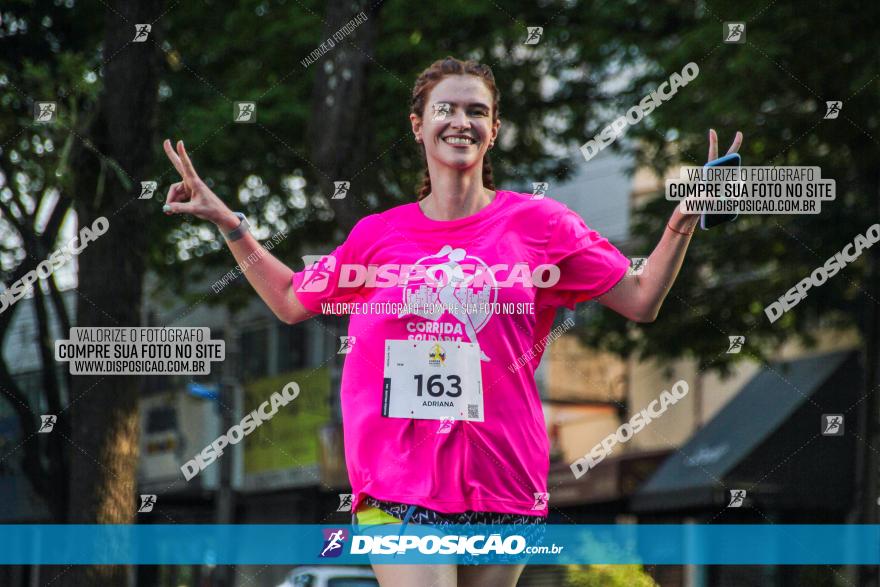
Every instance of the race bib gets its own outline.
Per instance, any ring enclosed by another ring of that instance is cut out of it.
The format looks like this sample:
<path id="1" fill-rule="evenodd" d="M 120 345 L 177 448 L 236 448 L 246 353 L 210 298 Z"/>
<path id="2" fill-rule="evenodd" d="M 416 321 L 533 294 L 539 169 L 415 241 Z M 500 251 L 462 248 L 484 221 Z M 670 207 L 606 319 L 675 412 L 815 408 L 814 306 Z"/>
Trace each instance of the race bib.
<path id="1" fill-rule="evenodd" d="M 480 347 L 475 343 L 452 341 L 420 340 L 386 340 L 385 353 L 382 415 L 387 417 L 441 420 L 445 418 L 483 422 L 483 396 L 481 378 Z"/>

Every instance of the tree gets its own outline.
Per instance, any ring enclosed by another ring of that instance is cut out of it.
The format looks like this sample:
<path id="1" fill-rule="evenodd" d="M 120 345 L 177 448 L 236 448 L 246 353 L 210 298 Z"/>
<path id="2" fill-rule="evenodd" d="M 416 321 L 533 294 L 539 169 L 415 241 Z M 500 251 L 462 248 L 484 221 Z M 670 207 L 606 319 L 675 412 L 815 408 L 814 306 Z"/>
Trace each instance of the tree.
<path id="1" fill-rule="evenodd" d="M 637 353 L 662 360 L 692 355 L 702 369 L 728 370 L 732 361 L 749 358 L 765 361 L 783 341 L 796 337 L 810 345 L 817 327 L 857 327 L 864 342 L 864 364 L 867 372 L 863 415 L 870 425 L 861 427 L 862 477 L 856 481 L 859 522 L 877 523 L 880 416 L 878 409 L 878 301 L 880 274 L 880 251 L 877 246 L 816 289 L 775 323 L 769 323 L 763 309 L 877 221 L 880 203 L 876 105 L 880 92 L 877 74 L 877 3 L 858 2 L 843 13 L 818 4 L 805 11 L 799 4 L 755 2 L 718 7 L 704 3 L 619 6 L 595 3 L 592 11 L 599 29 L 622 21 L 624 9 L 628 26 L 606 45 L 605 60 L 633 73 L 629 85 L 611 103 L 621 114 L 691 60 L 699 64 L 699 76 L 627 133 L 636 160 L 661 173 L 674 164 L 701 165 L 705 160 L 708 128 L 718 128 L 723 145 L 737 129 L 744 131 L 743 161 L 745 165 L 808 165 L 821 167 L 822 177 L 836 179 L 837 200 L 823 204 L 821 215 L 743 216 L 735 223 L 695 235 L 686 262 L 656 323 L 629 328 L 609 311 L 596 315 L 584 340 L 623 353 Z M 663 230 L 673 205 L 660 197 L 637 212 L 632 232 L 640 237 L 634 255 L 647 254 Z M 746 43 L 723 44 L 724 21 L 746 21 Z M 726 354 L 727 335 L 747 335 L 745 350 L 739 354 Z M 843 100 L 841 117 L 824 120 L 827 100 Z M 866 568 L 859 584 L 876 585 L 876 568 Z M 589 137 L 611 120 L 603 119 L 594 122 Z"/>
<path id="2" fill-rule="evenodd" d="M 3 48 L 0 67 L 0 99 L 4 107 L 0 113 L 0 132 L 4 138 L 0 152 L 0 211 L 4 236 L 0 249 L 0 269 L 4 283 L 11 286 L 20 280 L 61 245 L 61 228 L 72 208 L 70 162 L 72 153 L 78 148 L 76 134 L 79 112 L 96 98 L 93 80 L 85 78 L 90 69 L 88 53 L 96 37 L 88 9 L 81 11 L 82 22 L 75 24 L 70 8 L 53 5 L 40 7 L 25 4 L 3 13 Z M 5 361 L 0 359 L 0 384 L 5 402 L 16 412 L 24 441 L 21 445 L 23 471 L 37 495 L 45 501 L 54 520 L 65 520 L 67 511 L 68 442 L 71 432 L 69 419 L 61 417 L 54 426 L 56 434 L 36 435 L 40 422 L 38 406 L 44 402 L 51 414 L 62 414 L 71 385 L 70 375 L 59 376 L 55 364 L 50 329 L 52 315 L 64 331 L 69 330 L 71 320 L 60 295 L 57 271 L 52 277 L 39 280 L 31 290 L 37 325 L 36 343 L 41 364 L 43 398 L 24 393 Z M 57 118 L 54 124 L 35 123 L 34 109 L 37 101 L 57 101 Z M 21 305 L 5 303 L 0 318 L 0 339 L 5 340 L 11 323 Z"/>
<path id="3" fill-rule="evenodd" d="M 133 42 L 136 23 L 150 23 L 161 10 L 161 0 L 119 0 L 105 11 L 102 72 L 103 82 L 98 100 L 84 124 L 82 148 L 76 150 L 72 161 L 75 174 L 73 193 L 78 217 L 86 223 L 102 216 L 109 219 L 109 229 L 79 258 L 78 295 L 88 302 L 78 304 L 76 324 L 91 327 L 140 325 L 140 312 L 147 253 L 149 216 L 137 205 L 141 182 L 147 173 L 155 143 L 155 114 L 158 92 L 159 67 L 156 42 Z M 133 523 L 135 514 L 136 472 L 139 442 L 138 410 L 139 376 L 75 376 L 70 401 L 72 450 L 70 472 L 70 507 L 67 520 L 72 523 Z M 126 577 L 124 566 L 74 568 L 60 577 L 62 585 L 125 585 Z"/>
<path id="4" fill-rule="evenodd" d="M 847 14 L 800 11 L 779 4 L 739 3 L 730 21 L 752 9 L 747 45 L 722 45 L 720 16 L 709 5 L 581 3 L 477 3 L 457 1 L 440 5 L 246 1 L 218 10 L 180 3 L 163 12 L 158 3 L 127 0 L 108 7 L 78 7 L 75 21 L 62 9 L 64 28 L 55 35 L 79 57 L 58 57 L 47 34 L 38 48 L 28 35 L 16 50 L 34 55 L 36 70 L 66 62 L 71 73 L 93 68 L 102 94 L 67 105 L 78 117 L 61 136 L 70 141 L 69 194 L 82 223 L 108 213 L 110 231 L 91 246 L 81 262 L 79 325 L 137 325 L 143 271 L 157 269 L 167 288 L 191 303 L 240 304 L 253 294 L 246 288 L 228 288 L 220 298 L 192 286 L 202 277 L 226 274 L 232 263 L 219 237 L 201 224 L 162 218 L 158 210 L 174 172 L 158 151 L 161 137 L 183 138 L 203 178 L 232 207 L 246 212 L 263 238 L 283 229 L 289 234 L 272 252 L 291 263 L 307 244 L 335 245 L 359 217 L 412 199 L 424 164 L 412 140 L 407 117 L 411 86 L 420 70 L 448 54 L 491 64 L 501 90 L 502 136 L 493 152 L 496 184 L 517 189 L 538 181 L 561 182 L 580 161 L 579 146 L 609 121 L 597 109 L 613 102 L 626 109 L 691 59 L 700 62 L 701 76 L 629 133 L 639 140 L 641 159 L 662 168 L 674 161 L 666 143 L 677 131 L 679 150 L 687 161 L 702 163 L 706 127 L 741 128 L 746 132 L 745 160 L 819 164 L 827 176 L 838 179 L 838 199 L 820 217 L 748 217 L 704 237 L 705 246 L 694 246 L 663 313 L 680 303 L 682 322 L 662 321 L 629 334 L 612 315 L 599 316 L 600 343 L 619 352 L 639 351 L 672 358 L 688 352 L 704 359 L 702 366 L 724 366 L 729 354 L 712 363 L 724 334 L 709 328 L 704 315 L 730 332 L 749 333 L 748 347 L 756 356 L 794 333 L 809 336 L 808 309 L 838 308 L 828 319 L 844 324 L 863 314 L 858 288 L 841 279 L 827 283 L 772 328 L 761 324 L 762 308 L 820 263 L 799 242 L 817 251 L 822 243 L 845 242 L 861 217 L 858 194 L 877 194 L 877 177 L 869 174 L 877 145 L 856 126 L 876 136 L 876 120 L 865 114 L 878 89 L 869 69 L 852 74 L 834 69 L 826 51 L 808 43 L 821 29 L 826 45 L 842 47 L 842 62 L 877 64 L 867 28 L 877 9 L 868 4 Z M 71 399 L 75 441 L 103 467 L 72 448 L 71 520 L 132 520 L 136 435 L 133 378 L 106 378 L 76 378 Z M 672 206 L 660 201 L 648 207 L 635 227 L 655 241 Z M 362 10 L 368 18 L 310 66 L 300 62 Z M 820 99 L 800 83 L 823 95 L 844 97 L 844 114 L 859 124 L 821 122 Z M 258 119 L 253 125 L 232 122 L 234 101 L 255 101 Z M 633 82 L 617 97 L 602 84 L 631 66 Z M 134 199 L 138 180 L 159 180 L 158 197 L 140 202 Z M 150 41 L 127 45 L 138 22 L 155 22 Z M 346 200 L 330 200 L 332 181 L 351 181 Z M 543 26 L 539 44 L 525 45 L 526 27 Z M 719 245 L 739 234 L 739 256 Z M 93 86 L 71 81 L 71 97 Z M 31 108 L 25 97 L 18 97 L 17 116 Z M 40 22 L 41 11 L 27 6 L 30 23 Z M 786 262 L 758 263 L 770 251 Z M 118 582 L 121 570 L 112 570 L 103 584 Z M 827 31 L 818 27 L 829 20 L 842 24 Z M 731 287 L 730 276 L 750 281 Z M 3 133 L 15 133 L 15 125 L 4 123 Z M 3 54 L 3 65 L 21 63 Z M 720 279 L 707 286 L 705 272 Z M 16 93 L 2 84 L 4 96 Z M 108 280 L 107 267 L 118 271 Z"/>
<path id="5" fill-rule="evenodd" d="M 158 72 L 153 44 L 132 44 L 135 23 L 150 22 L 160 3 L 127 0 L 101 12 L 86 8 L 73 13 L 70 7 L 21 5 L 4 14 L 4 73 L 0 80 L 5 106 L 2 126 L 11 148 L 3 150 L 4 187 L 0 206 L 5 224 L 18 237 L 18 247 L 4 248 L 4 279 L 11 285 L 43 260 L 59 245 L 59 229 L 73 207 L 82 226 L 101 216 L 112 218 L 110 230 L 79 259 L 79 299 L 89 302 L 77 304 L 76 325 L 138 325 L 146 241 L 141 210 L 126 206 L 136 197 L 134 177 L 141 177 L 149 160 L 153 132 Z M 42 385 L 50 412 L 58 416 L 53 433 L 34 438 L 37 398 L 26 398 L 14 383 L 7 365 L 0 361 L 0 382 L 24 429 L 24 469 L 36 492 L 48 501 L 54 521 L 130 523 L 134 515 L 134 477 L 138 442 L 136 398 L 139 387 L 136 378 L 93 378 L 57 376 L 46 304 L 50 304 L 62 332 L 68 332 L 72 321 L 59 295 L 57 276 L 39 281 L 32 291 L 38 326 L 37 342 L 42 365 Z M 125 584 L 124 568 L 80 567 L 53 575 L 65 585 Z M 35 123 L 34 111 L 39 101 L 55 101 L 55 117 L 47 124 Z M 6 332 L 15 308 L 0 316 L 0 332 Z M 106 279 L 111 266 L 116 279 Z"/>

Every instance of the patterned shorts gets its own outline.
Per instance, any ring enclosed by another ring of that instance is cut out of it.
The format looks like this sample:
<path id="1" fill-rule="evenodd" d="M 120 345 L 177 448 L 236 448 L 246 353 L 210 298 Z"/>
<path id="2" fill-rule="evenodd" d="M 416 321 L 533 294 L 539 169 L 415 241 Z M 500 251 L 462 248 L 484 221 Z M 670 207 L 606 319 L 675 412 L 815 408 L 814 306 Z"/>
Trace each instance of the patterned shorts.
<path id="1" fill-rule="evenodd" d="M 481 525 L 500 524 L 514 526 L 522 526 L 522 530 L 513 528 L 510 532 L 522 535 L 529 546 L 539 544 L 545 534 L 546 518 L 538 516 L 492 512 L 469 511 L 449 514 L 438 512 L 421 506 L 378 500 L 366 495 L 363 502 L 366 506 L 377 508 L 383 512 L 406 523 L 435 526 L 460 525 Z M 481 564 L 480 556 L 465 554 L 458 557 L 458 564 Z M 504 563 L 507 559 L 493 559 L 495 563 Z M 525 559 L 517 561 L 514 556 L 509 562 L 525 562 Z M 353 525 L 357 525 L 356 514 L 353 514 Z"/>

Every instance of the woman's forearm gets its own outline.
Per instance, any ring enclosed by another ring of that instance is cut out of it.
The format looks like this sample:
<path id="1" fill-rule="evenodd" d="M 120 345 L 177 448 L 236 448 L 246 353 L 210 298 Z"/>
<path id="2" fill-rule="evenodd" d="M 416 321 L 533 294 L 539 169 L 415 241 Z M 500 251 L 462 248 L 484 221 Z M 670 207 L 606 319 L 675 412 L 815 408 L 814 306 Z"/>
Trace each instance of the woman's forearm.
<path id="1" fill-rule="evenodd" d="M 243 237 L 233 242 L 226 241 L 227 245 L 238 263 L 239 268 L 253 288 L 277 317 L 285 323 L 292 324 L 302 321 L 314 315 L 301 304 L 293 292 L 291 279 L 293 271 L 267 251 L 248 231 Z M 237 226 L 240 219 L 231 214 L 215 222 L 219 229 L 225 234 Z"/>
<path id="2" fill-rule="evenodd" d="M 602 296 L 600 302 L 628 318 L 642 322 L 650 322 L 655 320 L 661 307 L 679 272 L 689 243 L 700 217 L 696 214 L 684 214 L 681 210 L 683 202 L 675 210 L 668 222 L 660 241 L 647 260 L 646 266 L 640 275 L 627 275 L 609 292 Z M 718 138 L 716 132 L 710 128 L 708 160 L 712 161 L 718 158 Z M 738 152 L 744 136 L 738 130 L 733 142 L 727 152 L 728 155 Z"/>
<path id="3" fill-rule="evenodd" d="M 640 295 L 640 314 L 645 321 L 654 321 L 681 268 L 691 238 L 690 234 L 694 231 L 699 220 L 699 215 L 685 215 L 676 207 L 659 242 L 647 260 L 644 271 L 637 278 Z"/>

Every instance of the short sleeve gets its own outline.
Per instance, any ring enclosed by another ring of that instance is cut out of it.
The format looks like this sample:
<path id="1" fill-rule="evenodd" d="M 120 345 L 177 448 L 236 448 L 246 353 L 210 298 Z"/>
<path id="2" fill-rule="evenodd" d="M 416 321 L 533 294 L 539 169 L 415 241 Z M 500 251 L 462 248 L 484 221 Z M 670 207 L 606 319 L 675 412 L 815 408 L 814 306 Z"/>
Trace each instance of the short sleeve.
<path id="1" fill-rule="evenodd" d="M 292 276 L 292 288 L 298 300 L 310 311 L 317 314 L 330 313 L 324 311 L 324 304 L 357 302 L 365 290 L 361 273 L 356 266 L 364 266 L 368 264 L 364 257 L 367 248 L 363 246 L 365 218 L 357 223 L 343 243 L 330 253 L 321 257 Z"/>
<path id="2" fill-rule="evenodd" d="M 559 280 L 552 286 L 541 291 L 539 306 L 564 306 L 573 310 L 576 304 L 601 296 L 617 284 L 626 273 L 630 264 L 629 259 L 597 232 L 589 228 L 580 216 L 568 208 L 549 219 L 550 236 L 547 242 L 545 263 L 556 265 L 559 269 Z"/>

